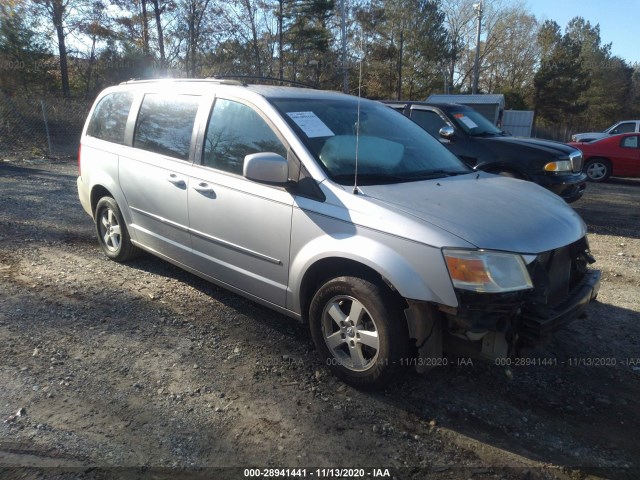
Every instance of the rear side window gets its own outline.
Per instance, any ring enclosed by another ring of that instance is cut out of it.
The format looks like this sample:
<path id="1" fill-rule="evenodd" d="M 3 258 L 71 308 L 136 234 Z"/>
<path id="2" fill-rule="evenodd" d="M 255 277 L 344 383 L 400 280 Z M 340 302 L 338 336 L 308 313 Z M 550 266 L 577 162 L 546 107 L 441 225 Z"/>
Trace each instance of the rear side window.
<path id="1" fill-rule="evenodd" d="M 100 101 L 94 110 L 87 131 L 87 135 L 115 143 L 124 144 L 125 130 L 129 113 L 133 100 L 134 96 L 132 92 L 117 92 L 105 96 Z"/>
<path id="2" fill-rule="evenodd" d="M 619 125 L 608 133 L 612 135 L 626 133 L 631 133 L 635 131 L 635 123 L 634 123 L 626 122 L 628 123 L 623 123 Z"/>
<path id="3" fill-rule="evenodd" d="M 193 128 L 198 108 L 200 97 L 184 95 L 148 94 L 144 98 L 138 116 L 134 137 L 133 147 L 177 158 L 181 160 L 188 160 Z"/>
<path id="4" fill-rule="evenodd" d="M 433 136 L 437 138 L 439 137 L 439 130 L 448 124 L 434 111 L 413 109 L 411 112 L 411 119 L 413 120 L 424 129 Z"/>

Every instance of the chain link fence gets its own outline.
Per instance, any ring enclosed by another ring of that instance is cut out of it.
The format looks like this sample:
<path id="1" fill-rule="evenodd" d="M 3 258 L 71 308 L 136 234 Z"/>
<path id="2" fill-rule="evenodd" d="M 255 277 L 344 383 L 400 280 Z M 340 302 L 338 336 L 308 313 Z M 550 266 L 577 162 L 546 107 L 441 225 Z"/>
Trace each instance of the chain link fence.
<path id="1" fill-rule="evenodd" d="M 91 101 L 56 98 L 43 98 L 15 96 L 10 96 L 0 91 L 0 152 L 26 153 L 31 155 L 60 157 L 59 156 L 76 156 L 81 133 L 86 116 L 91 106 Z"/>

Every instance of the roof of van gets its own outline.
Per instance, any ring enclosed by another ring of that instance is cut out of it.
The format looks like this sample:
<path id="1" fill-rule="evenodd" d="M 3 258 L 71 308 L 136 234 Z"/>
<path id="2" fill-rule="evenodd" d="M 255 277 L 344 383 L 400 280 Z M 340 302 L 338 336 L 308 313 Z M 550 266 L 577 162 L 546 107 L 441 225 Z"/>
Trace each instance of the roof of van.
<path id="1" fill-rule="evenodd" d="M 340 92 L 308 88 L 285 86 L 280 86 L 257 84 L 246 84 L 233 79 L 162 79 L 140 80 L 133 80 L 121 83 L 121 86 L 129 86 L 144 88 L 144 85 L 165 85 L 178 84 L 182 86 L 190 84 L 197 85 L 199 89 L 205 89 L 209 86 L 221 86 L 225 88 L 241 89 L 245 89 L 267 98 L 332 98 L 348 96 Z"/>

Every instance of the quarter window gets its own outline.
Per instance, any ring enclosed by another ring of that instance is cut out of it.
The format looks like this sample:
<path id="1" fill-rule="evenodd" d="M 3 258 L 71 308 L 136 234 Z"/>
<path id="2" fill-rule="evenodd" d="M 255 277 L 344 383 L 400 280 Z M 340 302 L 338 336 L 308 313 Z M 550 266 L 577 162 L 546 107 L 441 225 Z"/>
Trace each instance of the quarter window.
<path id="1" fill-rule="evenodd" d="M 622 139 L 621 146 L 627 148 L 638 148 L 638 136 L 629 136 Z"/>
<path id="2" fill-rule="evenodd" d="M 181 160 L 188 160 L 193 129 L 198 108 L 199 97 L 184 95 L 148 94 L 144 98 L 138 116 L 134 138 L 134 147 L 177 158 Z"/>
<path id="3" fill-rule="evenodd" d="M 261 152 L 273 152 L 286 157 L 287 152 L 285 147 L 273 131 L 261 116 L 249 106 L 241 103 L 224 99 L 217 99 L 209 120 L 205 141 L 203 163 L 207 166 L 235 174 L 242 175 L 243 171 L 244 157 L 250 154 Z"/>
<path id="4" fill-rule="evenodd" d="M 122 92 L 110 94 L 102 98 L 94 110 L 87 131 L 87 135 L 111 142 L 120 144 L 124 144 L 125 130 L 129 113 L 133 100 L 134 96 L 132 92 Z"/>

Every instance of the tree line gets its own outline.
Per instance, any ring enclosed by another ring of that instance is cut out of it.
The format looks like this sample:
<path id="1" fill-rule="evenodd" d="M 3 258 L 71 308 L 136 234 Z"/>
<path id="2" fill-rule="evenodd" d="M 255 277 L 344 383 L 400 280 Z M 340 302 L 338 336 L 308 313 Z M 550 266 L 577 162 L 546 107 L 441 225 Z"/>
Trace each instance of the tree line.
<path id="1" fill-rule="evenodd" d="M 343 90 L 371 98 L 423 100 L 431 93 L 470 93 L 473 79 L 479 0 L 31 0 L 4 0 L 0 7 L 0 88 L 7 95 L 48 95 L 92 99 L 102 88 L 131 78 L 236 76 L 284 78 L 324 89 Z M 611 53 L 611 44 L 602 43 L 599 26 L 577 16 L 563 28 L 553 21 L 541 21 L 528 11 L 524 3 L 505 4 L 500 0 L 484 0 L 482 4 L 478 91 L 482 93 L 503 93 L 510 109 L 536 109 L 537 123 L 565 133 L 585 128 L 601 129 L 620 119 L 640 117 L 640 64 L 632 65 Z"/>

